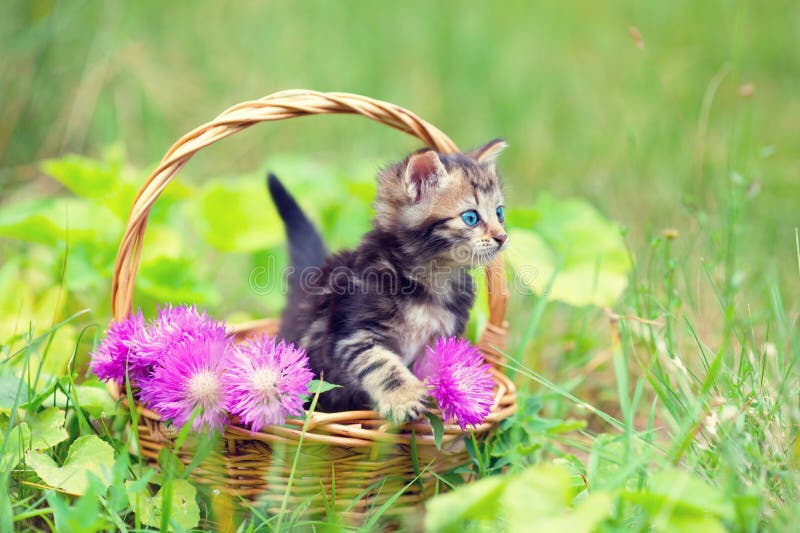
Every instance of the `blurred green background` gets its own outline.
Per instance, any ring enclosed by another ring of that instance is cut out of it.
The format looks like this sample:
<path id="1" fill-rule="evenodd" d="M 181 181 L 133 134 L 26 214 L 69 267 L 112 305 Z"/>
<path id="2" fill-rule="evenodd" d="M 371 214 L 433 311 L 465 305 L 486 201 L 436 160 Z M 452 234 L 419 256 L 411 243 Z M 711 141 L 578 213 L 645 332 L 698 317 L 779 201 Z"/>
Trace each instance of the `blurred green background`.
<path id="1" fill-rule="evenodd" d="M 501 158 L 512 225 L 528 227 L 542 214 L 535 203 L 544 192 L 557 198 L 580 197 L 626 228 L 626 245 L 634 262 L 652 264 L 652 245 L 666 227 L 679 230 L 674 248 L 692 312 L 710 332 L 723 320 L 710 288 L 697 283 L 705 267 L 713 277 L 736 273 L 742 301 L 767 295 L 766 279 L 778 279 L 790 304 L 796 300 L 798 284 L 793 228 L 797 227 L 800 91 L 800 9 L 796 2 L 475 2 L 53 2 L 7 1 L 0 19 L 0 158 L 0 203 L 6 224 L 17 225 L 0 243 L 4 257 L 22 261 L 8 278 L 44 269 L 38 287 L 65 276 L 77 302 L 68 311 L 90 306 L 101 323 L 107 317 L 110 268 L 133 193 L 173 141 L 232 104 L 289 88 L 355 92 L 405 106 L 436 125 L 466 149 L 501 135 L 511 146 Z M 250 291 L 245 281 L 269 256 L 282 265 L 282 230 L 260 188 L 264 170 L 276 169 L 322 226 L 333 248 L 355 244 L 368 226 L 372 178 L 379 167 L 418 147 L 417 141 L 361 118 L 323 116 L 259 125 L 202 151 L 186 166 L 156 210 L 146 246 L 155 260 L 136 286 L 144 291 L 143 306 L 166 300 L 196 301 L 213 306 L 223 316 L 276 314 L 281 297 Z M 34 224 L 20 212 L 39 200 L 70 197 L 64 187 L 96 201 L 78 206 L 49 205 L 57 232 L 71 224 L 74 241 L 69 255 L 57 234 L 29 238 Z M 742 185 L 748 218 L 729 236 L 732 187 Z M 251 199 L 232 213 L 252 212 L 251 218 L 224 220 L 225 202 Z M 188 220 L 208 249 L 187 244 Z M 743 260 L 732 266 L 726 259 L 732 237 Z M 43 165 L 43 161 L 76 153 L 89 159 Z M 49 255 L 37 246 L 19 243 L 27 239 L 60 251 Z M 84 244 L 74 235 L 81 226 L 91 238 Z M 536 255 L 535 250 L 512 247 L 510 254 Z M 115 221 L 101 212 L 115 201 Z M 514 295 L 511 310 L 527 304 Z M 646 276 L 664 274 L 657 263 Z M 544 351 L 553 343 L 546 336 L 539 344 Z M 180 216 L 173 214 L 172 203 L 180 204 Z"/>
<path id="2" fill-rule="evenodd" d="M 465 149 L 498 135 L 507 138 L 511 146 L 502 163 L 514 201 L 524 205 L 541 189 L 584 196 L 632 228 L 686 225 L 685 208 L 706 209 L 715 206 L 714 179 L 703 167 L 726 156 L 724 148 L 745 133 L 727 131 L 732 109 L 749 108 L 749 149 L 764 156 L 746 170 L 762 183 L 757 241 L 771 249 L 791 233 L 783 222 L 795 214 L 800 94 L 800 10 L 794 1 L 746 2 L 418 2 L 357 4 L 350 2 L 65 2 L 5 1 L 0 25 L 2 66 L 0 146 L 4 198 L 40 176 L 35 161 L 69 152 L 96 154 L 107 144 L 122 142 L 132 163 L 149 168 L 179 136 L 234 103 L 292 87 L 356 92 L 406 106 L 438 126 Z M 360 119 L 326 117 L 259 126 L 197 157 L 185 172 L 197 177 L 249 171 L 271 154 L 296 151 L 322 161 L 393 160 L 416 146 L 414 141 Z M 644 41 L 640 50 L 628 30 L 636 26 Z M 742 84 L 754 84 L 752 98 L 740 96 Z M 714 101 L 703 115 L 703 99 L 708 92 Z"/>
<path id="3" fill-rule="evenodd" d="M 786 299 L 794 302 L 798 291 L 793 229 L 797 226 L 800 97 L 800 5 L 796 2 L 441 2 L 367 3 L 341 2 L 67 2 L 11 0 L 0 7 L 0 204 L 7 211 L 32 199 L 68 195 L 41 162 L 75 152 L 103 162 L 90 187 L 112 191 L 125 173 L 128 187 L 116 201 L 123 204 L 175 139 L 234 103 L 289 88 L 356 92 L 405 106 L 442 129 L 465 149 L 501 135 L 511 144 L 501 161 L 510 208 L 523 212 L 546 190 L 558 198 L 581 197 L 627 228 L 626 243 L 634 259 L 645 260 L 653 241 L 664 228 L 676 228 L 680 237 L 675 248 L 686 287 L 691 289 L 705 264 L 723 269 L 727 252 L 724 222 L 732 182 L 746 184 L 748 219 L 735 233 L 742 259 L 736 266 L 746 298 L 766 294 L 765 275 L 779 279 Z M 367 226 L 369 191 L 354 184 L 371 182 L 377 168 L 417 147 L 417 141 L 358 117 L 315 117 L 256 126 L 201 152 L 178 178 L 184 184 L 221 183 L 233 176 L 250 175 L 252 194 L 260 194 L 260 172 L 275 167 L 303 198 L 304 206 L 322 223 L 334 247 L 354 244 Z M 221 297 L 207 299 L 229 315 L 240 301 L 243 270 L 217 253 L 212 267 L 197 266 L 196 282 L 223 286 Z M 221 192 L 207 186 L 202 190 L 175 186 L 175 197 L 212 211 Z M 341 213 L 361 190 L 356 217 L 339 229 L 315 183 L 331 193 Z M 88 307 L 105 306 L 109 272 L 83 288 Z M 281 231 L 273 216 L 263 216 L 265 243 L 280 253 Z M 121 227 L 97 220 L 85 222 L 109 233 L 105 268 L 110 264 Z M 688 291 L 699 316 L 711 291 Z M 5 258 L 19 253 L 19 240 L 4 239 L 0 243 Z M 185 238 L 185 227 L 174 227 L 162 245 Z M 172 276 L 179 290 L 181 265 L 175 262 L 161 278 Z M 244 306 L 254 314 L 260 301 L 248 292 Z M 84 267 L 98 269 L 94 247 Z M 713 325 L 721 318 L 717 309 L 703 321 Z M 57 273 L 60 258 L 51 259 L 50 271 Z M 171 296 L 155 290 L 153 300 Z"/>
<path id="4" fill-rule="evenodd" d="M 110 320 L 110 279 L 119 241 L 134 194 L 174 141 L 235 103 L 291 88 L 358 93 L 404 106 L 440 128 L 465 150 L 500 136 L 511 145 L 498 163 L 505 180 L 512 280 L 508 353 L 520 394 L 520 411 L 480 470 L 481 477 L 557 457 L 573 466 L 578 487 L 613 491 L 614 524 L 621 529 L 677 531 L 679 525 L 705 531 L 790 529 L 798 523 L 800 333 L 798 329 L 800 226 L 800 3 L 795 0 L 402 2 L 106 1 L 6 0 L 0 4 L 0 362 L 0 379 L 19 384 L 26 368 L 32 392 L 82 381 L 81 402 L 101 410 L 109 398 L 85 368 L 89 353 Z M 133 303 L 151 317 L 163 301 L 196 303 L 229 322 L 278 315 L 283 304 L 277 272 L 286 262 L 281 224 L 266 198 L 264 172 L 274 169 L 319 225 L 332 249 L 355 245 L 369 226 L 376 170 L 419 147 L 416 140 L 357 116 L 322 116 L 258 125 L 205 149 L 187 164 L 151 211 Z M 484 301 L 475 306 L 468 334 L 473 340 L 486 318 Z M 9 394 L 0 396 L 0 432 L 16 402 Z M 461 495 L 439 515 L 461 521 Z M 15 507 L 38 506 L 42 501 L 17 490 Z M 540 496 L 514 490 L 525 506 Z"/>

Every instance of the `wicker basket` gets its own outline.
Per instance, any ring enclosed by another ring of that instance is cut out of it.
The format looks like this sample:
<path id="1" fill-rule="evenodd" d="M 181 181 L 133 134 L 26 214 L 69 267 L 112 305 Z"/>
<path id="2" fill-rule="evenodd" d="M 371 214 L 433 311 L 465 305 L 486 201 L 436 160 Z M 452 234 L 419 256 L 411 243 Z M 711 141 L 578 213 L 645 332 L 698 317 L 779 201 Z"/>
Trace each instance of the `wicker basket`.
<path id="1" fill-rule="evenodd" d="M 444 487 L 435 476 L 469 463 L 464 434 L 457 425 L 446 424 L 441 449 L 436 448 L 430 425 L 420 421 L 397 428 L 382 420 L 374 410 L 331 413 L 314 412 L 304 433 L 303 420 L 289 419 L 285 426 L 272 426 L 254 434 L 234 423 L 225 430 L 220 448 L 191 473 L 197 482 L 277 510 L 284 498 L 295 452 L 302 436 L 300 466 L 290 486 L 289 497 L 290 508 L 306 504 L 311 512 L 321 512 L 330 505 L 356 518 L 381 505 L 422 472 L 417 482 L 408 487 L 392 506 L 392 511 L 414 506 Z M 254 101 L 238 104 L 176 141 L 146 181 L 134 200 L 114 268 L 111 299 L 114 319 L 122 319 L 131 313 L 135 279 L 149 211 L 169 182 L 197 151 L 259 122 L 280 120 L 308 115 L 340 113 L 361 115 L 416 137 L 442 153 L 457 152 L 455 144 L 438 129 L 401 107 L 353 94 L 294 90 L 276 93 Z M 500 369 L 501 357 L 496 348 L 504 346 L 507 293 L 503 264 L 500 256 L 486 269 L 489 295 L 489 321 L 477 345 L 492 367 L 497 386 L 493 412 L 474 431 L 477 439 L 483 438 L 516 409 L 515 387 Z M 175 429 L 166 426 L 157 414 L 138 405 L 140 454 L 153 462 L 161 449 L 174 443 Z M 235 327 L 239 340 L 257 332 L 277 334 L 279 323 L 277 319 L 264 319 Z M 111 382 L 108 387 L 114 399 L 126 400 L 119 384 Z M 192 459 L 191 447 L 184 446 L 178 454 L 187 465 Z M 356 499 L 357 505 L 347 508 Z"/>

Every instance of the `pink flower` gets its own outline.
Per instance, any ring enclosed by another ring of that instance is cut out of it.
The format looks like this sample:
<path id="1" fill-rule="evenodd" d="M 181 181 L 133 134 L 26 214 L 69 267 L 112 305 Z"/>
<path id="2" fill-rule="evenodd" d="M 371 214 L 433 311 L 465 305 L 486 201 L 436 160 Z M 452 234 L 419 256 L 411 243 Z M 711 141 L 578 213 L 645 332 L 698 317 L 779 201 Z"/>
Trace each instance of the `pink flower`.
<path id="1" fill-rule="evenodd" d="M 414 373 L 426 382 L 446 421 L 456 420 L 463 431 L 469 425 L 475 426 L 481 423 L 489 413 L 494 399 L 494 381 L 490 372 L 490 365 L 484 363 L 483 357 L 474 345 L 463 339 L 452 337 L 448 339 L 439 339 L 434 348 L 426 347 L 426 354 L 414 364 Z"/>
<path id="2" fill-rule="evenodd" d="M 112 380 L 120 384 L 125 384 L 126 368 L 132 358 L 132 353 L 135 349 L 135 339 L 145 330 L 145 322 L 141 310 L 119 322 L 115 321 L 111 323 L 105 333 L 105 337 L 96 350 L 90 354 L 91 358 L 90 367 L 94 374 L 104 381 Z"/>
<path id="3" fill-rule="evenodd" d="M 129 373 L 136 384 L 143 382 L 151 376 L 160 364 L 172 357 L 172 352 L 176 345 L 182 342 L 202 339 L 217 340 L 224 340 L 227 334 L 225 324 L 214 320 L 207 315 L 205 311 L 201 312 L 194 306 L 181 305 L 176 307 L 167 305 L 159 308 L 156 320 L 148 324 L 146 328 L 139 330 L 133 340 L 134 350 L 129 363 Z"/>
<path id="4" fill-rule="evenodd" d="M 262 427 L 274 424 L 284 424 L 286 415 L 300 415 L 303 411 L 304 397 L 307 393 L 307 384 L 313 378 L 305 351 L 281 340 L 278 344 L 274 338 L 262 335 L 235 346 L 229 351 L 227 368 L 224 380 L 225 391 L 228 397 L 227 408 L 232 415 L 236 415 L 255 432 L 259 431 Z"/>
<path id="5" fill-rule="evenodd" d="M 199 431 L 207 428 L 221 430 L 226 421 L 225 406 L 225 393 L 222 380 L 226 364 L 226 353 L 229 349 L 229 341 L 225 336 L 211 335 L 187 334 L 184 339 L 172 344 L 170 352 L 165 354 L 149 378 L 140 381 L 140 401 L 165 419 L 180 427 L 190 420 L 196 409 L 197 413 L 192 424 L 192 430 Z"/>

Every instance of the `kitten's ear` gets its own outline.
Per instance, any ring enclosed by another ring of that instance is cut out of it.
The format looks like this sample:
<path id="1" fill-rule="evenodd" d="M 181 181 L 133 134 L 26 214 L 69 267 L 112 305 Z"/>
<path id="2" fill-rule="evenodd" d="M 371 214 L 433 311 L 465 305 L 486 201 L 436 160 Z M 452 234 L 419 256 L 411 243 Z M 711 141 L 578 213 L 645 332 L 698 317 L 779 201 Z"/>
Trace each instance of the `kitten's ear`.
<path id="1" fill-rule="evenodd" d="M 407 193 L 414 202 L 418 203 L 423 200 L 427 192 L 435 188 L 440 185 L 447 175 L 446 171 L 437 153 L 432 150 L 426 150 L 411 155 L 407 164 L 404 175 L 404 183 Z"/>
<path id="2" fill-rule="evenodd" d="M 503 139 L 497 138 L 479 147 L 474 149 L 466 154 L 471 158 L 477 161 L 494 167 L 498 156 L 508 145 Z"/>

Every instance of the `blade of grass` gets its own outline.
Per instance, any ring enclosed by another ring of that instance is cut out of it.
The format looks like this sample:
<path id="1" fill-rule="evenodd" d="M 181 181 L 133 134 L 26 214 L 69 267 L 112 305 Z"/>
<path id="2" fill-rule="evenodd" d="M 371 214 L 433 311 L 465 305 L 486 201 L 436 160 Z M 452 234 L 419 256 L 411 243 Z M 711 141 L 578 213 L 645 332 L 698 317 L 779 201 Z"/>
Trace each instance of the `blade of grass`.
<path id="1" fill-rule="evenodd" d="M 306 414 L 302 432 L 301 432 L 295 452 L 291 470 L 280 508 L 277 523 L 275 530 L 280 532 L 283 522 L 283 517 L 287 507 L 289 497 L 293 483 L 305 434 L 308 428 L 324 383 L 318 383 L 309 409 Z"/>
<path id="2" fill-rule="evenodd" d="M 375 514 L 371 514 L 369 520 L 362 526 L 362 531 L 375 531 L 378 520 L 386 513 L 397 500 L 404 493 L 421 478 L 422 472 L 420 472 L 417 476 L 396 492 L 385 502 L 381 506 Z M 423 472 L 427 470 L 432 462 L 425 466 Z"/>

